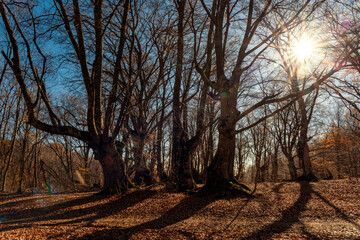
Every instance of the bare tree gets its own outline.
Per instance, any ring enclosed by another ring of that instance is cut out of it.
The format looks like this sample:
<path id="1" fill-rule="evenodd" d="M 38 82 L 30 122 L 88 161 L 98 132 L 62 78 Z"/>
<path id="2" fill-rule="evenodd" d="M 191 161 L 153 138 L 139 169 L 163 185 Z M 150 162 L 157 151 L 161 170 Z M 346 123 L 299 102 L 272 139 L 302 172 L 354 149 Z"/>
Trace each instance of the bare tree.
<path id="1" fill-rule="evenodd" d="M 103 193 L 119 193 L 125 191 L 132 184 L 127 177 L 124 163 L 116 149 L 115 142 L 123 123 L 128 104 L 131 84 L 123 83 L 128 79 L 121 79 L 122 63 L 124 52 L 128 14 L 130 4 L 129 0 L 121 1 L 113 5 L 107 5 L 105 12 L 103 0 L 97 1 L 86 6 L 86 11 L 93 9 L 93 17 L 87 16 L 85 21 L 84 9 L 77 0 L 72 1 L 72 3 L 57 0 L 52 3 L 57 12 L 53 14 L 61 23 L 54 23 L 48 29 L 60 29 L 56 26 L 60 25 L 62 30 L 57 32 L 59 37 L 66 38 L 73 50 L 73 70 L 78 69 L 81 73 L 82 83 L 85 89 L 86 103 L 86 130 L 81 130 L 74 126 L 69 126 L 60 119 L 47 94 L 45 81 L 47 68 L 46 67 L 47 57 L 38 42 L 39 32 L 39 22 L 35 20 L 37 13 L 30 3 L 19 6 L 3 0 L 0 3 L 0 11 L 2 19 L 12 52 L 7 55 L 3 50 L 2 54 L 11 68 L 20 87 L 27 108 L 29 124 L 46 132 L 74 137 L 87 143 L 93 150 L 103 169 L 105 181 L 104 182 Z M 116 53 L 112 64 L 107 62 L 111 66 L 110 80 L 105 82 L 104 63 L 106 59 L 104 53 L 104 40 L 112 29 L 108 25 L 120 24 L 120 32 L 115 44 Z M 30 17 L 28 21 L 31 27 L 26 29 L 22 26 L 16 11 L 19 7 L 24 8 Z M 36 112 L 36 107 L 40 104 L 45 108 L 48 115 L 48 119 L 41 119 Z M 122 89 L 123 96 L 120 106 L 118 96 Z M 85 34 L 89 34 L 93 40 L 88 42 L 85 38 Z M 29 73 L 25 74 L 24 66 L 28 62 Z M 35 89 L 37 93 L 35 97 L 29 93 Z M 108 94 L 103 93 L 105 86 L 109 89 Z M 120 21 L 113 15 L 121 15 Z M 90 32 L 84 31 L 91 28 Z M 89 46 L 94 51 L 89 51 Z M 32 82 L 31 87 L 28 81 Z"/>
<path id="2" fill-rule="evenodd" d="M 317 85 L 324 81 L 335 72 L 338 71 L 338 64 L 326 74 L 318 78 L 315 83 L 309 86 L 303 91 L 286 93 L 280 96 L 282 90 L 270 88 L 265 91 L 265 96 L 257 102 L 252 99 L 252 103 L 247 105 L 242 111 L 238 111 L 238 97 L 241 92 L 247 91 L 249 97 L 251 93 L 250 88 L 246 90 L 243 89 L 251 83 L 246 81 L 254 78 L 245 78 L 248 72 L 251 71 L 258 59 L 268 48 L 275 38 L 286 30 L 295 26 L 298 22 L 300 16 L 305 18 L 318 6 L 318 2 L 314 3 L 310 6 L 310 0 L 300 4 L 294 1 L 267 1 L 259 3 L 252 1 L 241 2 L 237 1 L 213 1 L 212 5 L 216 8 L 214 15 L 210 11 L 208 5 L 205 1 L 201 1 L 204 8 L 215 25 L 214 41 L 216 57 L 216 72 L 217 76 L 215 82 L 207 81 L 210 85 L 219 95 L 221 99 L 221 110 L 218 127 L 219 135 L 218 147 L 214 158 L 208 169 L 208 178 L 204 190 L 223 192 L 234 187 L 230 182 L 234 179 L 233 163 L 235 154 L 235 135 L 248 129 L 292 104 L 299 97 L 315 89 Z M 240 13 L 239 22 L 243 23 L 238 25 L 242 32 L 242 36 L 234 65 L 230 68 L 226 61 L 225 55 L 228 46 L 229 28 Z M 238 121 L 253 112 L 257 110 L 262 106 L 286 100 L 290 101 L 281 109 L 273 109 L 273 111 L 236 131 L 236 125 Z M 270 19 L 273 26 L 272 30 L 265 31 L 262 25 Z M 312 11 L 305 11 L 308 7 Z M 282 10 L 278 11 L 279 6 Z"/>

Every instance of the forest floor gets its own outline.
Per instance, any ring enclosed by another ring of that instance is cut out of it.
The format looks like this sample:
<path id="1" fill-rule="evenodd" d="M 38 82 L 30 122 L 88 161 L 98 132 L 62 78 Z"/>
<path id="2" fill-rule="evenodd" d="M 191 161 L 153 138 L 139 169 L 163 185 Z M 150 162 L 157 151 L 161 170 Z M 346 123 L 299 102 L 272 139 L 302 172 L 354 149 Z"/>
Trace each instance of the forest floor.
<path id="1" fill-rule="evenodd" d="M 125 195 L 109 197 L 93 196 L 94 192 L 63 194 L 34 193 L 22 194 L 0 194 L 0 239 L 158 239 L 360 239 L 360 179 L 346 180 L 320 181 L 315 183 L 299 182 L 264 183 L 258 184 L 255 198 L 236 197 L 221 199 L 210 197 L 188 196 L 184 194 L 164 192 L 161 187 L 150 189 L 134 190 Z"/>

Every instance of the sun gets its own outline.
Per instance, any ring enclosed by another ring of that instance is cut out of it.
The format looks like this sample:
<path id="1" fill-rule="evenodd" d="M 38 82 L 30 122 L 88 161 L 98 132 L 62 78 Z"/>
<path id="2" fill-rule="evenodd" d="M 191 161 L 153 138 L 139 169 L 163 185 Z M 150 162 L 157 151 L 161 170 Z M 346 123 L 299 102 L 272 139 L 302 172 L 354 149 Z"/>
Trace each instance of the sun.
<path id="1" fill-rule="evenodd" d="M 316 49 L 315 44 L 315 42 L 310 38 L 306 36 L 302 36 L 299 40 L 294 43 L 293 46 L 292 51 L 295 58 L 299 61 L 305 61 L 310 60 L 313 56 Z"/>

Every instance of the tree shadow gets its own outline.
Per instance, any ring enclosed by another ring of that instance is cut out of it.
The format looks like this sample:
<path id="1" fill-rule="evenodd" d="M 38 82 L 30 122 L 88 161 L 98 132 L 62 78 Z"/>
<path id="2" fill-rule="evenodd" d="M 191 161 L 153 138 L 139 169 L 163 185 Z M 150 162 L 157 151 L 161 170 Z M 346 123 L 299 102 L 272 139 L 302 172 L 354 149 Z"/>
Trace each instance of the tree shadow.
<path id="1" fill-rule="evenodd" d="M 248 198 L 244 204 L 242 204 L 234 217 L 229 223 L 229 224 L 225 226 L 225 228 L 221 231 L 226 231 L 233 223 L 239 216 L 241 212 L 252 199 L 255 199 L 253 198 Z"/>
<path id="2" fill-rule="evenodd" d="M 0 214 L 2 214 L 6 212 L 6 209 L 5 211 L 2 209 L 7 208 L 14 207 L 23 204 L 27 204 L 35 200 L 34 198 L 21 199 L 17 199 L 17 198 L 18 197 L 12 197 L 8 199 L 5 200 L 8 202 L 0 204 Z M 43 196 L 36 199 L 43 199 L 48 197 Z M 3 201 L 6 199 L 1 200 L 0 198 L 0 202 Z M 20 196 L 18 198 L 23 198 L 24 197 Z"/>
<path id="3" fill-rule="evenodd" d="M 4 193 L 0 192 L 0 201 L 9 200 L 15 199 L 18 198 L 22 198 L 32 196 L 32 193 L 25 193 L 21 194 L 15 193 Z"/>
<path id="4" fill-rule="evenodd" d="M 122 239 L 127 240 L 134 234 L 143 230 L 150 229 L 161 229 L 187 219 L 191 217 L 205 207 L 216 200 L 218 198 L 215 196 L 191 196 L 184 199 L 178 204 L 160 217 L 154 220 L 143 223 L 129 228 L 123 229 L 115 228 L 96 231 L 92 233 L 76 239 L 98 239 L 102 238 L 111 239 Z M 182 232 L 182 235 L 188 237 L 192 234 L 186 232 Z"/>
<path id="5" fill-rule="evenodd" d="M 284 182 L 280 183 L 275 186 L 274 185 L 273 192 L 278 193 L 279 193 L 280 189 L 284 186 Z"/>
<path id="6" fill-rule="evenodd" d="M 153 190 L 138 190 L 120 197 L 113 201 L 88 207 L 76 209 L 71 209 L 58 213 L 55 212 L 63 209 L 75 207 L 78 205 L 84 205 L 106 198 L 106 196 L 96 196 L 94 195 L 73 200 L 68 202 L 56 204 L 45 209 L 41 208 L 32 209 L 25 214 L 20 212 L 20 214 L 12 213 L 12 217 L 8 218 L 6 221 L 2 222 L 2 226 L 8 225 L 8 227 L 4 227 L 0 229 L 0 232 L 27 227 L 31 225 L 35 222 L 49 221 L 54 220 L 66 220 L 59 223 L 49 224 L 50 223 L 42 224 L 48 226 L 54 226 L 66 224 L 81 223 L 85 223 L 85 226 L 89 226 L 98 219 L 104 218 L 113 215 L 150 197 L 157 192 Z M 16 226 L 11 226 L 11 224 L 16 224 Z"/>
<path id="7" fill-rule="evenodd" d="M 71 200 L 70 201 L 57 203 L 53 205 L 47 206 L 41 206 L 27 210 L 16 210 L 11 212 L 11 216 L 8 217 L 7 223 L 24 223 L 28 220 L 26 219 L 31 217 L 32 221 L 36 219 L 41 218 L 45 215 L 47 215 L 62 209 L 67 208 L 74 207 L 80 205 L 87 204 L 96 201 L 100 200 L 105 197 L 103 196 L 96 196 L 92 195 L 90 196 L 82 197 Z M 35 194 L 35 200 L 39 200 L 44 198 L 45 197 L 38 198 Z M 29 199 L 29 201 L 34 201 L 34 199 Z M 26 203 L 26 201 L 22 203 Z"/>
<path id="8" fill-rule="evenodd" d="M 311 193 L 313 192 L 312 187 L 309 182 L 300 182 L 300 194 L 296 202 L 290 207 L 284 211 L 282 213 L 281 219 L 278 220 L 271 224 L 266 226 L 260 230 L 242 239 L 269 239 L 273 235 L 278 233 L 282 233 L 291 228 L 295 223 L 300 222 L 300 216 L 303 211 L 305 211 L 307 203 L 311 200 Z"/>
<path id="9" fill-rule="evenodd" d="M 300 194 L 296 202 L 282 213 L 282 217 L 277 221 L 271 224 L 266 226 L 260 230 L 242 239 L 268 239 L 275 234 L 279 233 L 283 233 L 287 230 L 291 228 L 295 223 L 302 223 L 302 232 L 307 238 L 312 239 L 321 239 L 306 231 L 303 223 L 300 220 L 300 214 L 306 210 L 306 206 L 312 198 L 310 194 L 314 194 L 320 198 L 321 200 L 334 209 L 341 218 L 355 226 L 358 229 L 360 229 L 360 225 L 352 220 L 343 212 L 337 207 L 330 202 L 319 193 L 314 191 L 312 187 L 308 181 L 300 182 Z M 278 192 L 282 185 L 277 185 L 274 189 L 275 192 Z"/>
<path id="10" fill-rule="evenodd" d="M 324 197 L 319 193 L 317 191 L 313 191 L 313 193 L 317 196 L 324 202 L 329 206 L 333 208 L 336 212 L 337 214 L 341 216 L 341 218 L 355 226 L 356 228 L 360 230 L 360 225 L 349 218 L 341 209 L 337 207 Z"/>

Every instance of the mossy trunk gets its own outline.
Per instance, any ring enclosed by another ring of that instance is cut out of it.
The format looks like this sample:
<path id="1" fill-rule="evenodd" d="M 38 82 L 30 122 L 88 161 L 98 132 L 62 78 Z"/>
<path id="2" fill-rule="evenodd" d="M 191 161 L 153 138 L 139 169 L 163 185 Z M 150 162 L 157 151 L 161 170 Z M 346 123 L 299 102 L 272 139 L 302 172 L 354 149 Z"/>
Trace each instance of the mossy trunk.
<path id="1" fill-rule="evenodd" d="M 133 184 L 128 177 L 126 173 L 126 167 L 123 161 L 114 144 L 99 144 L 93 148 L 97 158 L 100 163 L 102 167 L 104 178 L 104 184 L 100 193 L 108 195 L 107 194 L 111 195 L 118 194 L 126 192 L 129 188 L 133 186 Z"/>

